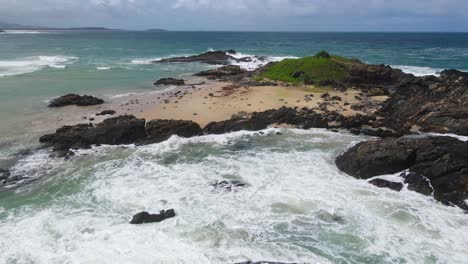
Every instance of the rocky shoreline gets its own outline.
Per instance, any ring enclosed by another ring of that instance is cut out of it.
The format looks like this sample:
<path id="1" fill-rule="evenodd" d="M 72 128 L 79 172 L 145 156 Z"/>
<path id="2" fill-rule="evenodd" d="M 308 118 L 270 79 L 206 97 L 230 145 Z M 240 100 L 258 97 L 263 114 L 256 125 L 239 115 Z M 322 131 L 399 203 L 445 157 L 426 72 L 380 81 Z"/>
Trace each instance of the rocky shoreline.
<path id="1" fill-rule="evenodd" d="M 321 93 L 319 108 L 284 106 L 263 111 L 241 112 L 226 120 L 210 122 L 203 127 L 191 120 L 173 120 L 165 119 L 145 120 L 131 115 L 115 116 L 97 124 L 91 123 L 60 127 L 55 133 L 42 136 L 40 142 L 52 148 L 58 157 L 68 158 L 73 155 L 73 149 L 88 148 L 93 145 L 148 144 L 159 143 L 173 136 L 188 137 L 212 134 L 220 134 L 244 130 L 255 131 L 278 125 L 285 125 L 302 128 L 346 129 L 355 134 L 363 134 L 380 138 L 360 143 L 336 158 L 336 165 L 342 171 L 358 179 L 370 179 L 370 184 L 398 191 L 404 187 L 402 183 L 386 181 L 382 179 L 371 179 L 376 176 L 404 172 L 401 177 L 408 189 L 433 197 L 444 204 L 468 210 L 465 201 L 468 197 L 468 143 L 454 138 L 444 137 L 413 137 L 420 132 L 451 133 L 468 136 L 468 74 L 454 70 L 442 71 L 440 76 L 416 77 L 385 65 L 368 65 L 355 60 L 329 58 L 325 56 L 319 59 L 331 60 L 346 74 L 337 79 L 322 79 L 318 81 L 305 78 L 301 85 L 312 85 L 332 89 L 338 94 L 344 94 L 350 89 L 360 90 L 359 103 L 351 104 L 343 101 L 342 96 Z M 194 74 L 213 80 L 230 83 L 232 91 L 247 87 L 266 86 L 294 87 L 298 85 L 259 77 L 279 63 L 270 63 L 253 71 L 247 71 L 238 66 L 228 65 L 232 61 L 244 61 L 248 58 L 234 58 L 235 51 L 214 51 L 195 56 L 165 59 L 153 63 L 192 62 L 226 65 L 220 68 Z M 81 105 L 102 104 L 102 99 L 86 96 L 68 95 L 51 101 L 51 108 L 68 104 Z M 351 115 L 328 109 L 339 101 L 357 112 Z M 185 85 L 184 79 L 165 78 L 154 83 L 166 85 Z M 303 71 L 295 71 L 287 78 L 303 78 L 307 73 Z M 7 182 L 9 174 L 7 170 L 0 170 L 0 180 Z M 361 99 L 383 96 L 387 99 L 381 102 Z M 115 114 L 112 109 L 99 114 Z M 178 94 L 175 98 L 181 98 L 184 94 Z"/>

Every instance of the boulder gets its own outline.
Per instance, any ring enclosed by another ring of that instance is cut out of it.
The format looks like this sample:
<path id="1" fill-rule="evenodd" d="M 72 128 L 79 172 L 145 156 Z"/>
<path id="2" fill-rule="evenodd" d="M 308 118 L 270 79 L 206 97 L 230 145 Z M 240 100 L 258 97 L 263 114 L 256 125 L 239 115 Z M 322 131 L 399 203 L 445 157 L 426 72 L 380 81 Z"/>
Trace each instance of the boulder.
<path id="1" fill-rule="evenodd" d="M 84 95 L 82 96 L 74 94 L 68 94 L 54 99 L 49 103 L 48 107 L 60 107 L 72 105 L 81 106 L 86 106 L 103 104 L 104 100 L 92 96 Z"/>
<path id="2" fill-rule="evenodd" d="M 393 182 L 382 179 L 373 179 L 368 182 L 380 188 L 388 188 L 397 191 L 401 191 L 403 187 L 403 184 L 399 182 Z"/>
<path id="3" fill-rule="evenodd" d="M 113 110 L 105 110 L 101 112 L 96 114 L 96 116 L 112 115 L 113 115 L 117 112 Z"/>
<path id="4" fill-rule="evenodd" d="M 183 79 L 167 78 L 162 78 L 154 83 L 154 85 L 174 85 L 178 86 L 181 85 L 185 85 L 185 81 Z"/>
<path id="5" fill-rule="evenodd" d="M 468 198 L 468 143 L 449 137 L 431 137 L 427 138 L 390 138 L 360 143 L 350 149 L 336 159 L 336 164 L 340 170 L 356 178 L 367 179 L 378 175 L 393 174 L 407 169 L 411 173 L 405 176 L 405 182 L 409 184 L 408 189 L 416 191 L 427 195 L 433 193 L 434 198 L 446 204 L 456 205 L 467 210 L 468 208 L 464 200 Z M 430 189 L 426 182 L 430 184 Z"/>
<path id="6" fill-rule="evenodd" d="M 72 148 L 88 148 L 94 144 L 105 144 L 110 145 L 131 144 L 146 137 L 145 123 L 145 119 L 137 119 L 136 117 L 127 115 L 128 116 L 120 116 L 107 119 L 95 126 L 91 124 L 80 124 L 73 126 L 65 126 L 57 130 L 55 133 L 42 136 L 39 141 L 42 143 L 46 143 L 54 146 L 54 149 L 61 150 Z"/>
<path id="7" fill-rule="evenodd" d="M 192 121 L 182 120 L 152 120 L 146 123 L 146 129 L 147 137 L 143 141 L 144 144 L 158 143 L 166 140 L 174 135 L 187 138 L 202 135 L 203 131 L 200 126 L 196 123 Z"/>
<path id="8" fill-rule="evenodd" d="M 151 223 L 160 222 L 166 219 L 175 217 L 176 215 L 174 210 L 172 209 L 168 209 L 170 210 L 163 210 L 158 214 L 151 214 L 147 212 L 141 212 L 133 216 L 131 222 L 130 220 L 130 224 L 140 224 Z"/>

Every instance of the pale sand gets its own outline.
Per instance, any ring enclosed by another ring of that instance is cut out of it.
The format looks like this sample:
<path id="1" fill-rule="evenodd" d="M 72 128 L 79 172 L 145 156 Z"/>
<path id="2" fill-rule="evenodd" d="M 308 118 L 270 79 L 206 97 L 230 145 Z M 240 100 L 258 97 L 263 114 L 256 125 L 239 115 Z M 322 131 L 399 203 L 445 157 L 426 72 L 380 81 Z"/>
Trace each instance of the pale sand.
<path id="1" fill-rule="evenodd" d="M 186 95 L 180 96 L 183 92 L 176 96 L 169 96 L 166 102 L 155 103 L 139 112 L 131 113 L 139 117 L 147 120 L 158 119 L 167 119 L 190 120 L 196 122 L 202 127 L 212 121 L 221 121 L 229 119 L 235 114 L 242 112 L 250 113 L 255 111 L 259 112 L 271 109 L 277 109 L 283 106 L 290 107 L 301 107 L 318 108 L 319 104 L 325 102 L 320 96 L 327 91 L 332 96 L 339 95 L 343 101 L 328 101 L 332 104 L 326 108 L 331 111 L 335 110 L 346 116 L 353 115 L 359 113 L 351 109 L 351 105 L 362 102 L 354 97 L 361 93 L 356 90 L 349 90 L 345 92 L 339 92 L 311 87 L 275 86 L 249 87 L 239 87 L 229 88 L 233 84 L 224 82 L 211 82 L 204 85 L 200 85 L 195 88 L 185 88 Z M 182 90 L 174 90 L 173 94 Z M 345 102 L 350 104 L 345 106 Z"/>

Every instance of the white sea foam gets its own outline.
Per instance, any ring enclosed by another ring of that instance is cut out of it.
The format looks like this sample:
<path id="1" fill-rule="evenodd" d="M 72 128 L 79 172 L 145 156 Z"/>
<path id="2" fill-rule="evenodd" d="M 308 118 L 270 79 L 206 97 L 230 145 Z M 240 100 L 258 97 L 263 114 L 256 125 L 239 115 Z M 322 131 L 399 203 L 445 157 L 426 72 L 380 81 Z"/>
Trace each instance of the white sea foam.
<path id="1" fill-rule="evenodd" d="M 425 76 L 430 75 L 439 76 L 440 72 L 444 70 L 443 69 L 427 67 L 410 66 L 404 65 L 392 65 L 393 68 L 401 69 L 403 72 L 415 75 L 416 76 Z"/>
<path id="2" fill-rule="evenodd" d="M 155 61 L 158 61 L 162 59 L 163 58 L 151 58 L 149 59 L 135 59 L 131 61 L 131 64 L 142 65 L 147 65 L 151 64 Z"/>
<path id="3" fill-rule="evenodd" d="M 468 141 L 468 136 L 464 136 L 450 133 L 443 134 L 437 133 L 427 133 L 427 135 L 436 136 L 444 136 L 456 138 L 460 140 L 461 141 L 466 141 L 464 142 Z"/>
<path id="4" fill-rule="evenodd" d="M 108 66 L 102 66 L 100 67 L 96 67 L 97 70 L 109 70 L 112 68 Z"/>
<path id="5" fill-rule="evenodd" d="M 63 56 L 34 56 L 20 59 L 12 60 L 0 60 L 0 77 L 3 77 L 19 75 L 27 73 L 31 73 L 42 69 L 48 67 L 60 69 L 63 69 L 77 61 L 78 59 L 77 57 Z"/>
<path id="6" fill-rule="evenodd" d="M 332 160 L 350 143 L 361 138 L 344 133 L 333 133 L 323 130 L 305 131 L 280 129 L 283 135 L 266 135 L 276 130 L 269 129 L 263 137 L 253 132 L 239 132 L 223 135 L 213 135 L 187 139 L 175 137 L 166 142 L 142 147 L 102 147 L 87 151 L 87 155 L 77 156 L 75 161 L 63 164 L 75 168 L 55 177 L 57 181 L 80 183 L 80 189 L 54 188 L 57 192 L 48 203 L 37 206 L 34 197 L 21 210 L 2 208 L 0 218 L 2 258 L 8 263 L 136 263 L 232 263 L 250 260 L 264 260 L 306 263 L 334 263 L 352 260 L 361 263 L 419 263 L 423 260 L 436 263 L 464 263 L 468 256 L 466 249 L 468 241 L 468 216 L 459 209 L 441 205 L 429 197 L 404 189 L 400 192 L 377 188 L 362 180 L 357 180 L 338 171 Z M 153 212 L 174 207 L 178 216 L 160 223 L 134 226 L 128 224 L 130 216 L 142 210 Z M 239 180 L 249 185 L 230 191 L 217 188 L 210 185 L 219 180 Z"/>
<path id="7" fill-rule="evenodd" d="M 237 59 L 245 58 L 249 58 L 251 60 L 244 62 L 240 62 L 232 60 L 229 64 L 236 65 L 237 65 L 244 69 L 249 70 L 254 70 L 269 63 L 270 62 L 274 62 L 281 61 L 285 59 L 290 59 L 297 58 L 299 57 L 289 56 L 259 56 L 247 54 L 239 53 L 241 52 L 237 52 L 235 53 L 226 53 L 229 55 Z"/>

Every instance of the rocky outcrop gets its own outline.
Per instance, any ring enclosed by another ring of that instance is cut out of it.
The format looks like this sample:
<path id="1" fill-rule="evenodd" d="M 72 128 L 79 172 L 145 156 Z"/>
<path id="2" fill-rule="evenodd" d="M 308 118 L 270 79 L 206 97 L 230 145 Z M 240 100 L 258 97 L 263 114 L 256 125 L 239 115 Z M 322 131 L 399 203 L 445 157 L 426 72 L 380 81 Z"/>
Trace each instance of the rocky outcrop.
<path id="1" fill-rule="evenodd" d="M 145 123 L 145 119 L 138 119 L 133 116 L 119 116 L 117 117 L 107 119 L 95 126 L 91 124 L 81 124 L 73 126 L 65 126 L 59 129 L 54 134 L 45 135 L 40 138 L 40 142 L 52 145 L 56 150 L 74 148 L 88 148 L 94 144 L 105 144 L 109 145 L 130 144 L 146 137 Z"/>
<path id="2" fill-rule="evenodd" d="M 233 65 L 227 65 L 229 66 L 224 66 L 220 68 L 204 71 L 195 74 L 194 76 L 201 76 L 211 78 L 217 78 L 231 76 L 242 74 L 248 72 L 239 66 Z"/>
<path id="3" fill-rule="evenodd" d="M 186 138 L 203 135 L 203 131 L 200 126 L 196 123 L 192 121 L 180 120 L 152 120 L 146 123 L 146 127 L 147 137 L 143 141 L 144 144 L 157 143 L 164 141 L 175 135 Z"/>
<path id="4" fill-rule="evenodd" d="M 354 177 L 365 179 L 380 175 L 396 173 L 407 169 L 411 174 L 404 175 L 405 182 L 409 184 L 408 188 L 425 194 L 433 193 L 435 198 L 445 204 L 456 205 L 468 210 L 468 206 L 463 201 L 468 198 L 468 142 L 464 142 L 454 138 L 446 137 L 432 137 L 428 138 L 389 138 L 380 140 L 363 142 L 356 145 L 337 158 L 336 163 L 339 169 Z M 430 185 L 430 190 L 427 186 L 427 181 Z"/>
<path id="5" fill-rule="evenodd" d="M 167 78 L 162 78 L 155 82 L 154 85 L 177 85 L 175 86 L 185 85 L 185 81 L 183 79 Z"/>
<path id="6" fill-rule="evenodd" d="M 388 127 L 399 131 L 402 133 L 408 133 L 412 127 L 419 127 L 421 131 L 429 132 L 452 133 L 463 135 L 468 135 L 468 74 L 454 70 L 446 70 L 441 73 L 439 78 L 432 76 L 407 78 L 395 85 L 394 91 L 391 95 L 390 99 L 384 102 L 380 110 L 377 114 L 384 117 L 383 123 Z"/>
<path id="7" fill-rule="evenodd" d="M 92 96 L 84 95 L 82 96 L 74 94 L 68 94 L 54 99 L 49 103 L 48 107 L 60 107 L 72 105 L 81 106 L 86 106 L 103 104 L 104 100 Z"/>
<path id="8" fill-rule="evenodd" d="M 266 61 L 266 57 L 257 56 L 251 57 L 247 57 L 237 58 L 235 57 L 236 51 L 232 50 L 227 50 L 225 51 L 211 51 L 207 52 L 197 55 L 185 57 L 180 57 L 168 58 L 156 61 L 153 61 L 153 63 L 163 63 L 186 62 L 197 62 L 209 64 L 214 65 L 229 65 L 233 62 L 250 62 L 254 59 L 260 61 Z"/>
<path id="9" fill-rule="evenodd" d="M 185 62 L 199 62 L 208 64 L 219 65 L 228 65 L 230 61 L 230 60 L 235 61 L 237 60 L 232 56 L 227 54 L 231 54 L 236 52 L 234 51 L 210 51 L 205 53 L 197 55 L 185 57 L 177 57 L 164 59 L 152 62 L 155 63 L 162 63 Z"/>
<path id="10" fill-rule="evenodd" d="M 306 109 L 298 110 L 291 108 L 282 107 L 282 108 L 274 110 L 269 110 L 262 112 L 255 112 L 248 116 L 236 116 L 229 120 L 218 122 L 210 122 L 204 129 L 205 133 L 210 134 L 220 134 L 244 130 L 251 131 L 255 131 L 264 129 L 273 124 L 287 124 L 297 126 L 305 129 L 312 128 L 328 128 L 328 122 L 322 115 Z"/>
<path id="11" fill-rule="evenodd" d="M 170 210 L 163 210 L 158 214 L 151 214 L 147 212 L 141 212 L 133 216 L 130 222 L 130 224 L 141 224 L 150 223 L 161 222 L 166 219 L 175 217 L 176 215 L 174 210 L 172 209 L 168 209 Z"/>
<path id="12" fill-rule="evenodd" d="M 135 143 L 140 144 L 149 144 L 162 142 L 174 135 L 182 137 L 192 137 L 202 135 L 203 131 L 198 124 L 191 121 L 177 120 L 153 120 L 146 123 L 144 119 L 137 119 L 136 117 L 127 115 L 128 116 L 120 116 L 107 119 L 97 125 L 89 124 L 80 124 L 72 126 L 65 126 L 57 130 L 55 133 L 42 136 L 39 140 L 42 143 L 48 144 L 54 147 L 56 157 L 68 157 L 74 154 L 67 150 L 74 148 L 88 148 L 92 145 L 112 145 L 131 144 Z"/>

